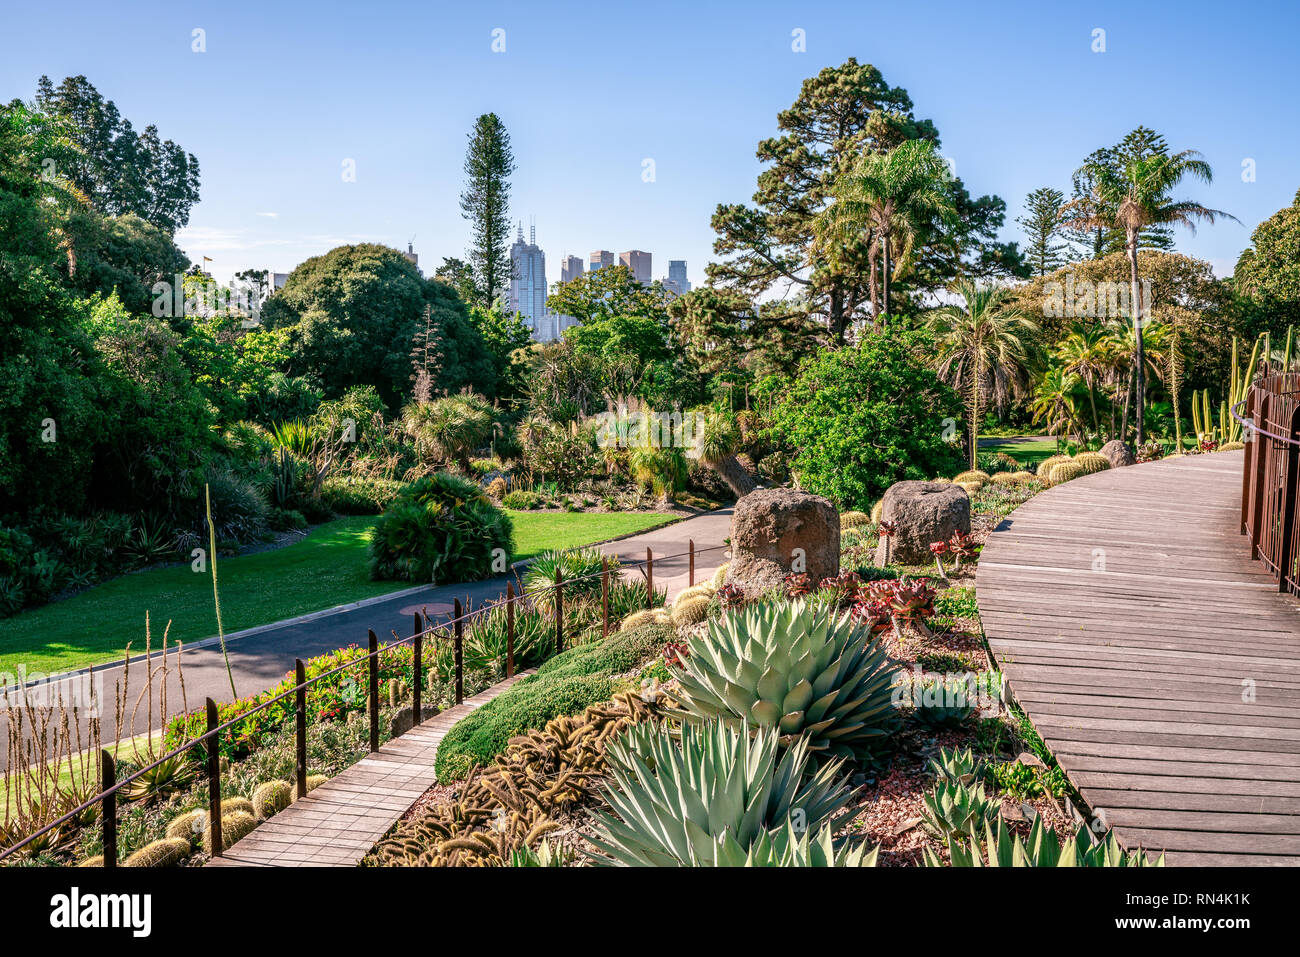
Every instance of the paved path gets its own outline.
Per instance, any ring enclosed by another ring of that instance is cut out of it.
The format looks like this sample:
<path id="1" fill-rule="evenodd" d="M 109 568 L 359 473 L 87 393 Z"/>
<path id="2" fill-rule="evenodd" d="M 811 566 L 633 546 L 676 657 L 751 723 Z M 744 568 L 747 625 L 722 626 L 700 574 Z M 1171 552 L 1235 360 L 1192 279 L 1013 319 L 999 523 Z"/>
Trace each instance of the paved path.
<path id="1" fill-rule="evenodd" d="M 423 722 L 310 792 L 210 861 L 209 866 L 354 866 L 436 780 L 434 768 L 438 745 L 452 726 L 464 716 L 508 690 L 514 683 L 534 671 L 529 669 Z"/>
<path id="2" fill-rule="evenodd" d="M 295 619 L 258 628 L 227 638 L 228 651 L 239 697 L 274 687 L 293 668 L 296 657 L 304 659 L 353 644 L 364 645 L 370 628 L 383 640 L 411 634 L 413 614 L 427 608 L 433 621 L 450 618 L 453 599 L 458 598 L 469 608 L 502 597 L 509 578 L 504 576 L 482 582 L 421 588 L 310 616 L 309 620 Z M 690 518 L 603 545 L 602 550 L 627 562 L 643 560 L 648 547 L 659 557 L 685 553 L 692 538 L 699 550 L 721 545 L 730 533 L 730 508 Z M 208 695 L 221 704 L 233 698 L 220 647 L 214 642 L 187 647 L 183 654 L 185 694 L 190 709 L 200 707 Z M 687 584 L 688 560 L 684 557 L 655 560 L 655 586 L 668 588 L 670 597 Z M 96 683 L 106 690 L 100 699 L 108 702 L 104 722 L 111 726 L 113 687 L 122 681 L 123 667 L 119 664 L 96 669 Z M 84 673 L 56 679 L 42 691 L 56 702 L 61 691 L 67 700 L 87 684 Z M 726 559 L 724 550 L 701 551 L 697 558 L 697 579 L 710 573 Z M 122 731 L 124 739 L 159 726 L 156 713 L 152 722 L 142 706 L 133 723 Z M 142 661 L 131 664 L 129 698 L 133 703 L 146 674 Z M 169 710 L 181 711 L 181 688 L 173 673 L 168 684 Z M 7 713 L 0 707 L 0 742 L 7 740 Z M 0 753 L 0 771 L 7 767 L 7 758 Z"/>
<path id="3" fill-rule="evenodd" d="M 1252 561 L 1240 525 L 1242 452 L 1180 458 L 1097 473 L 1044 492 L 1012 513 L 988 539 L 977 572 L 977 595 L 984 631 L 1017 699 L 1086 801 L 1125 845 L 1167 851 L 1170 864 L 1300 864 L 1300 604 L 1279 591 L 1260 563 Z"/>

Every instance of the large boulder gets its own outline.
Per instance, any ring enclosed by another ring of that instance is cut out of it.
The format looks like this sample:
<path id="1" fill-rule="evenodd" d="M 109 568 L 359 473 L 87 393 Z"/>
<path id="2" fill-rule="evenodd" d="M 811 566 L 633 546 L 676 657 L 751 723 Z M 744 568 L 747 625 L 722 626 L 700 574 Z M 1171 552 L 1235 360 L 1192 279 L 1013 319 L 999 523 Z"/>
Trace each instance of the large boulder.
<path id="1" fill-rule="evenodd" d="M 839 575 L 840 525 L 838 512 L 829 500 L 809 493 L 786 488 L 758 489 L 737 500 L 731 524 L 731 556 L 725 583 L 739 586 L 749 598 L 783 583 L 785 576 L 792 573 L 806 573 L 815 581 Z"/>
<path id="2" fill-rule="evenodd" d="M 1113 439 L 1104 444 L 1099 452 L 1108 459 L 1112 468 L 1133 465 L 1136 461 L 1134 454 L 1124 442 L 1118 439 Z"/>
<path id="3" fill-rule="evenodd" d="M 934 558 L 929 546 L 934 542 L 949 540 L 955 532 L 970 534 L 970 500 L 965 490 L 957 484 L 922 481 L 902 481 L 891 486 L 882 498 L 881 522 L 893 522 L 897 530 L 887 540 L 882 537 L 877 553 L 877 565 L 886 564 L 886 547 L 889 562 L 913 565 L 929 564 Z"/>

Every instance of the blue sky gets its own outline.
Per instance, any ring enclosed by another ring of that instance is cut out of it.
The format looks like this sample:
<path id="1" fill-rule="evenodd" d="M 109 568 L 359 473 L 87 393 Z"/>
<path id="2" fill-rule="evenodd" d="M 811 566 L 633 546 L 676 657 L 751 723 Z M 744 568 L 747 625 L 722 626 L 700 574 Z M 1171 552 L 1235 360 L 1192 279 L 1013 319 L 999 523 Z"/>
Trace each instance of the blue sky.
<path id="1" fill-rule="evenodd" d="M 412 239 L 427 273 L 446 255 L 463 255 L 469 232 L 458 207 L 466 135 L 478 113 L 497 111 L 511 133 L 519 170 L 513 181 L 513 216 L 535 222 L 553 282 L 562 254 L 637 248 L 653 252 L 655 276 L 666 275 L 668 259 L 687 259 L 692 283 L 701 283 L 713 236 L 708 220 L 717 202 L 749 201 L 758 167 L 754 151 L 806 77 L 855 55 L 912 95 L 918 116 L 934 119 L 946 154 L 973 194 L 1000 194 L 1009 204 L 1004 239 L 1021 239 L 1015 222 L 1027 191 L 1043 184 L 1067 190 L 1071 172 L 1091 149 L 1112 144 L 1139 123 L 1156 128 L 1175 149 L 1199 148 L 1217 172 L 1214 185 L 1187 184 L 1184 194 L 1242 219 L 1177 234 L 1178 248 L 1228 273 L 1256 224 L 1290 202 L 1300 184 L 1300 129 L 1294 56 L 1300 19 L 1295 3 L 924 3 L 614 3 L 177 2 L 24 4 L 6 0 L 0 31 L 0 98 L 32 97 L 38 76 L 86 75 L 139 128 L 151 123 L 200 158 L 203 196 L 179 242 L 193 260 L 208 255 L 218 279 L 246 267 L 288 268 L 343 241 L 380 241 L 403 248 Z M 205 30 L 206 53 L 192 52 L 194 29 Z M 492 52 L 493 30 L 505 30 L 505 52 Z M 345 159 L 356 160 L 356 182 L 343 182 Z M 1255 160 L 1256 181 L 1242 182 L 1245 159 Z M 1105 53 L 1091 52 L 1097 28 L 1105 30 Z M 806 35 L 806 52 L 791 51 L 796 28 Z M 654 182 L 643 181 L 644 160 L 654 160 Z"/>

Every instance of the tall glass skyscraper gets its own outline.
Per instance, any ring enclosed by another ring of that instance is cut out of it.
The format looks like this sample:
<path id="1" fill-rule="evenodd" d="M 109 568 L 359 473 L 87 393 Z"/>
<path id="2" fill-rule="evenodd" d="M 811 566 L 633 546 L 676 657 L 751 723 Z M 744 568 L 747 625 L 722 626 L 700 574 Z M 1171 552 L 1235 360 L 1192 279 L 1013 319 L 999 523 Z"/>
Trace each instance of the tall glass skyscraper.
<path id="1" fill-rule="evenodd" d="M 532 330 L 534 338 L 540 341 L 547 341 L 556 337 L 557 333 L 552 327 L 555 323 L 549 322 L 546 304 L 547 286 L 545 271 L 545 254 L 535 243 L 535 227 L 531 227 L 529 241 L 525 242 L 520 222 L 517 239 L 511 247 L 512 276 L 509 289 L 508 304 L 509 311 L 519 313 Z"/>

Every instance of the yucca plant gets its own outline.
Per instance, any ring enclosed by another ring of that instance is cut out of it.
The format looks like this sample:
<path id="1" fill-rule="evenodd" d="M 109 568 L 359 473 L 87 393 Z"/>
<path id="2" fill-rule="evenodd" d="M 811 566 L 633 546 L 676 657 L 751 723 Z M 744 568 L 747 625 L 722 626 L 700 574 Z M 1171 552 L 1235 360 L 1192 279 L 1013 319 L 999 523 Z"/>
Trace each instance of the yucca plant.
<path id="1" fill-rule="evenodd" d="M 950 838 L 948 843 L 952 867 L 1165 867 L 1164 853 L 1152 860 L 1141 848 L 1128 853 L 1120 848 L 1113 832 L 1107 832 L 1105 838 L 1094 843 L 1085 827 L 1080 827 L 1074 837 L 1063 842 L 1053 829 L 1044 826 L 1041 817 L 1035 819 L 1027 842 L 1010 831 L 1000 815 L 995 824 L 987 821 L 983 827 L 984 849 L 982 854 L 978 840 L 963 841 Z M 929 847 L 923 850 L 924 864 L 929 867 L 944 866 L 941 857 Z"/>
<path id="2" fill-rule="evenodd" d="M 557 550 L 544 552 L 530 562 L 523 583 L 526 592 L 549 596 L 549 590 L 555 584 L 557 570 L 563 574 L 565 597 L 600 597 L 602 588 L 602 561 L 608 562 L 611 578 L 611 587 L 618 579 L 619 559 L 614 556 L 604 556 L 598 547 Z"/>
<path id="3" fill-rule="evenodd" d="M 776 731 L 711 720 L 700 725 L 685 724 L 677 734 L 649 722 L 631 726 L 605 748 L 610 780 L 604 792 L 612 813 L 597 812 L 596 859 L 602 863 L 630 866 L 713 866 L 747 854 L 766 837 L 775 846 L 786 839 L 773 834 L 796 820 L 807 832 L 829 825 L 838 828 L 854 792 L 843 780 L 841 761 L 828 762 L 815 772 L 809 768 L 808 740 L 799 738 L 782 751 Z"/>
<path id="4" fill-rule="evenodd" d="M 498 604 L 490 610 L 472 618 L 465 644 L 468 654 L 495 667 L 504 674 L 508 658 L 508 612 L 505 604 Z M 514 665 L 517 670 L 540 664 L 554 653 L 555 639 L 554 628 L 540 613 L 521 604 L 516 604 L 514 619 Z"/>
<path id="5" fill-rule="evenodd" d="M 680 683 L 681 716 L 693 723 L 718 718 L 734 726 L 744 725 L 775 730 L 784 747 L 802 740 L 818 760 L 831 756 L 859 760 L 867 759 L 877 752 L 897 726 L 898 715 L 890 693 L 896 667 L 868 628 L 858 623 L 851 614 L 797 600 L 758 604 L 709 621 L 706 632 L 687 637 L 689 655 L 683 667 L 670 670 Z"/>

